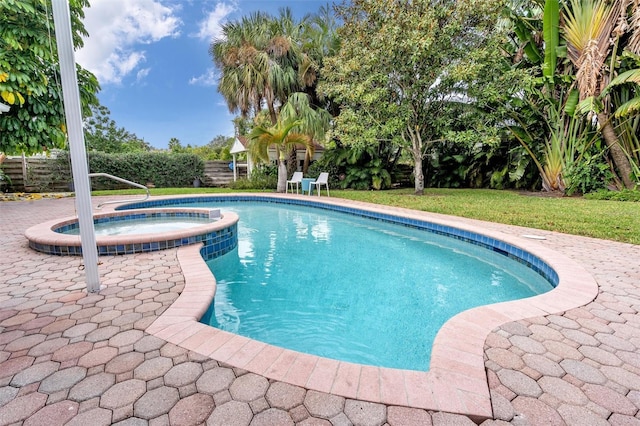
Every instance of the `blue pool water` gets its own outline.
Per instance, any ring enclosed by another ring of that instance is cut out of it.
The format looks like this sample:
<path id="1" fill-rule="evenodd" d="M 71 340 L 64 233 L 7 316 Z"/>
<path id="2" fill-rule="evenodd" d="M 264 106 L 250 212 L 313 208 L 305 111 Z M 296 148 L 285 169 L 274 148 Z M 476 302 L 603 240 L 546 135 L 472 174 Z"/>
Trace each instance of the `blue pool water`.
<path id="1" fill-rule="evenodd" d="M 363 364 L 414 370 L 428 370 L 432 342 L 440 327 L 454 315 L 469 308 L 491 303 L 522 298 L 546 292 L 552 288 L 548 281 L 528 267 L 494 251 L 447 237 L 399 225 L 308 207 L 250 202 L 214 203 L 206 205 L 239 214 L 238 248 L 221 257 L 207 262 L 218 282 L 215 300 L 201 321 L 225 330 L 274 345 L 325 357 Z"/>
<path id="2" fill-rule="evenodd" d="M 141 219 L 115 220 L 96 223 L 94 225 L 95 235 L 106 236 L 144 234 L 159 233 L 175 231 L 203 225 L 211 222 L 209 218 L 189 217 L 148 217 Z M 80 231 L 79 227 L 74 227 L 63 232 L 63 233 L 73 235 L 79 235 Z"/>

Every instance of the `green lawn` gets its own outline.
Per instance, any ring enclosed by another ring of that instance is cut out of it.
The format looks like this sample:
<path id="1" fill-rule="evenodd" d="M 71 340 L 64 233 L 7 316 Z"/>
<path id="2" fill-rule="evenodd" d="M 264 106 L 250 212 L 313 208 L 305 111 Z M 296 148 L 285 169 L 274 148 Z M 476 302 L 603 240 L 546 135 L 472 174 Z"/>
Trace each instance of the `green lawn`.
<path id="1" fill-rule="evenodd" d="M 507 191 L 472 189 L 426 189 L 424 196 L 415 196 L 412 189 L 384 191 L 345 191 L 331 190 L 331 196 L 360 201 L 477 219 L 506 224 L 516 225 L 636 244 L 640 244 L 640 203 L 602 200 L 589 200 L 579 197 L 546 197 L 539 193 L 522 194 L 514 191 Z M 162 188 L 151 190 L 152 195 L 185 195 L 190 194 L 236 192 L 227 189 L 201 188 Z M 95 191 L 93 195 L 107 195 L 141 193 L 140 191 Z"/>

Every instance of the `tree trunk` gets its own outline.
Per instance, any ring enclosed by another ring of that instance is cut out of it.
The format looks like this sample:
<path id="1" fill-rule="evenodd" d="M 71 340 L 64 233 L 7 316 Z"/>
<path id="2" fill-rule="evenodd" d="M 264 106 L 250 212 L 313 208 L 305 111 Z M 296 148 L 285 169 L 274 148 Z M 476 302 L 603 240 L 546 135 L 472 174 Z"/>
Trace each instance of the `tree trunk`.
<path id="1" fill-rule="evenodd" d="M 601 127 L 601 131 L 606 144 L 609 149 L 610 155 L 624 185 L 628 189 L 633 189 L 635 185 L 631 177 L 632 175 L 632 168 L 629 159 L 621 147 L 617 136 L 614 129 L 611 124 L 609 118 L 606 113 L 598 113 L 598 121 Z"/>
<path id="2" fill-rule="evenodd" d="M 424 177 L 422 165 L 423 161 L 423 157 L 422 153 L 423 149 L 423 145 L 420 133 L 416 127 L 415 131 L 409 127 L 407 128 L 411 143 L 411 151 L 414 163 L 414 185 L 415 195 L 424 195 Z"/>
<path id="3" fill-rule="evenodd" d="M 278 169 L 277 192 L 282 193 L 286 192 L 287 170 L 286 162 L 284 158 L 279 158 L 278 163 Z"/>
<path id="4" fill-rule="evenodd" d="M 424 177 L 422 169 L 422 156 L 421 154 L 416 157 L 414 155 L 414 163 L 415 195 L 424 195 Z"/>
<path id="5" fill-rule="evenodd" d="M 294 172 L 298 171 L 297 156 L 297 149 L 298 148 L 294 147 L 289 151 L 288 155 L 287 168 L 287 176 L 291 176 Z"/>

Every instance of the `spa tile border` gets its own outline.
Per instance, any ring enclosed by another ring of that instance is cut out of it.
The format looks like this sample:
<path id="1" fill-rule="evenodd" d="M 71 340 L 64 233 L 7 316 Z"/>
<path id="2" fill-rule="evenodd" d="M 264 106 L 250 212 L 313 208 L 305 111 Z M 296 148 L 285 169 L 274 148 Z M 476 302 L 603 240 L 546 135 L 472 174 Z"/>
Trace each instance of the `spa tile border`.
<path id="1" fill-rule="evenodd" d="M 145 331 L 160 338 L 218 361 L 277 380 L 314 390 L 366 401 L 463 414 L 477 421 L 492 417 L 490 395 L 484 365 L 484 341 L 492 330 L 507 322 L 558 313 L 584 305 L 596 298 L 598 286 L 594 278 L 573 260 L 535 241 L 481 228 L 483 222 L 398 208 L 386 207 L 340 199 L 324 198 L 320 200 L 308 196 L 268 194 L 257 196 L 237 195 L 190 197 L 191 202 L 206 199 L 233 198 L 247 200 L 266 199 L 271 201 L 351 209 L 358 212 L 366 211 L 384 218 L 400 217 L 410 222 L 429 222 L 442 229 L 457 229 L 462 236 L 479 235 L 481 241 L 496 241 L 519 252 L 528 253 L 548 267 L 547 273 L 556 280 L 556 287 L 547 293 L 525 299 L 478 307 L 460 313 L 445 323 L 438 333 L 433 344 L 430 369 L 424 372 L 374 367 L 333 360 L 273 346 L 220 330 L 197 322 L 207 309 L 215 293 L 216 281 L 201 255 L 199 244 L 182 247 L 178 250 L 178 258 L 185 277 L 185 287 L 179 298 Z M 166 198 L 155 200 L 160 206 Z"/>
<path id="2" fill-rule="evenodd" d="M 203 255 L 207 259 L 218 257 L 234 249 L 237 245 L 237 226 L 238 216 L 234 213 L 228 212 L 218 220 L 187 228 L 173 231 L 133 235 L 96 236 L 96 242 L 99 255 L 117 255 L 150 252 L 199 243 L 203 244 Z M 43 222 L 26 230 L 25 235 L 29 242 L 29 247 L 44 254 L 82 256 L 81 236 L 61 233 L 68 229 L 78 228 L 78 220 L 75 216 Z M 211 209 L 178 208 L 167 208 L 165 209 L 148 209 L 137 211 L 108 211 L 94 215 L 94 223 L 116 222 L 147 217 L 191 217 L 210 218 Z"/>

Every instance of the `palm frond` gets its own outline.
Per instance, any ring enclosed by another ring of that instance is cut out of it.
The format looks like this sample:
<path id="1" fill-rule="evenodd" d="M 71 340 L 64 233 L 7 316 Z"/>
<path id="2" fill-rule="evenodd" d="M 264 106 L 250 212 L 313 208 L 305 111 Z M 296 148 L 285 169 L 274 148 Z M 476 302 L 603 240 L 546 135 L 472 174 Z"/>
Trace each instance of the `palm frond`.
<path id="1" fill-rule="evenodd" d="M 577 69 L 576 79 L 580 93 L 580 100 L 593 95 L 597 95 L 603 66 L 609 51 L 609 39 L 616 16 L 604 0 L 571 0 L 570 4 L 565 5 L 564 22 L 564 34 L 567 44 L 567 55 Z"/>
<path id="2" fill-rule="evenodd" d="M 617 118 L 626 117 L 635 113 L 640 112 L 640 97 L 635 97 L 626 102 L 618 107 L 614 113 L 614 116 Z"/>

